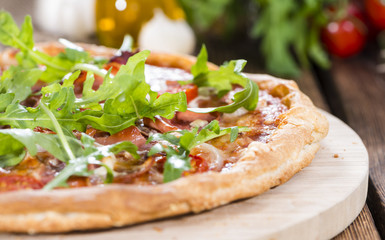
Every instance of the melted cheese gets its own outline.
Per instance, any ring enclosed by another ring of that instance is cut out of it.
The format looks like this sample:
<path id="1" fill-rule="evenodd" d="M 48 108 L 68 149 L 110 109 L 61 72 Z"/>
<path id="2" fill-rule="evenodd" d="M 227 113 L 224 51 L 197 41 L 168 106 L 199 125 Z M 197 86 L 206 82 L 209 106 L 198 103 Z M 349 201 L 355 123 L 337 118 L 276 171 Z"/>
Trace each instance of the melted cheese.
<path id="1" fill-rule="evenodd" d="M 190 80 L 194 77 L 191 74 L 181 69 L 175 68 L 171 68 L 161 67 L 150 65 L 146 65 L 145 68 L 145 74 L 146 82 L 151 86 L 151 90 L 154 91 L 158 92 L 167 90 L 167 81 L 183 81 Z"/>

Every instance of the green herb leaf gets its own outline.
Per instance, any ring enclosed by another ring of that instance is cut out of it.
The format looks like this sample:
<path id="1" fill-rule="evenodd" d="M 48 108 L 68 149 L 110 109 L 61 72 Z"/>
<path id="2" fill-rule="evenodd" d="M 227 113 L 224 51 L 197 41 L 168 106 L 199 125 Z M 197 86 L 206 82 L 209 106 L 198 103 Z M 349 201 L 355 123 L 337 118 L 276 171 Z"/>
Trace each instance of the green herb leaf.
<path id="1" fill-rule="evenodd" d="M 167 142 L 169 145 L 165 145 L 158 143 L 153 146 L 149 152 L 149 157 L 160 152 L 165 152 L 167 156 L 167 160 L 164 166 L 164 182 L 168 182 L 180 178 L 183 172 L 188 170 L 191 168 L 189 155 L 191 150 L 195 147 L 210 140 L 227 134 L 231 134 L 231 141 L 235 140 L 239 132 L 249 131 L 248 127 L 234 127 L 221 129 L 219 125 L 218 121 L 214 120 L 207 125 L 198 132 L 198 128 L 195 128 L 190 131 L 186 130 L 178 131 L 175 132 L 182 134 L 180 137 L 175 136 L 175 133 L 154 134 L 149 137 L 148 142 L 152 141 Z"/>
<path id="2" fill-rule="evenodd" d="M 191 168 L 189 155 L 189 151 L 182 148 L 176 150 L 172 147 L 164 146 L 158 142 L 157 144 L 153 146 L 149 153 L 149 157 L 159 152 L 166 152 L 167 160 L 164 165 L 163 180 L 166 183 L 177 179 L 181 177 L 183 172 L 187 171 Z M 169 140 L 170 135 L 164 138 Z"/>
<path id="3" fill-rule="evenodd" d="M 231 138 L 233 142 L 234 141 L 238 135 L 238 132 L 250 131 L 247 127 L 235 127 L 225 128 L 221 129 L 217 120 L 214 120 L 200 130 L 198 134 L 196 134 L 197 130 L 196 128 L 191 131 L 184 130 L 180 131 L 183 134 L 179 141 L 187 143 L 189 144 L 184 144 L 184 147 L 190 150 L 195 147 L 203 143 L 213 139 L 227 134 L 232 134 Z M 188 139 L 183 139 L 186 138 Z"/>
<path id="4" fill-rule="evenodd" d="M 12 103 L 15 96 L 15 94 L 13 93 L 3 93 L 5 94 L 0 94 L 0 112 L 6 111 L 4 110 Z"/>
<path id="5" fill-rule="evenodd" d="M 164 175 L 163 181 L 166 183 L 177 179 L 181 177 L 183 172 L 187 171 L 191 168 L 189 155 L 186 151 L 181 152 L 177 152 L 173 149 L 171 148 L 167 148 L 163 150 L 166 152 L 167 156 L 167 160 L 164 165 Z"/>
<path id="6" fill-rule="evenodd" d="M 60 124 L 68 132 L 75 130 L 84 131 L 87 125 L 90 125 L 97 129 L 113 134 L 135 124 L 135 121 L 140 118 L 147 117 L 152 119 L 157 115 L 172 119 L 176 111 L 185 111 L 187 107 L 186 95 L 182 92 L 174 94 L 166 93 L 156 98 L 157 94 L 150 90 L 149 86 L 144 80 L 144 64 L 148 51 L 131 57 L 126 66 L 123 66 L 114 78 L 111 77 L 107 74 L 106 80 L 97 91 L 92 90 L 93 74 L 87 74 L 85 85 L 83 89 L 84 94 L 82 98 L 76 98 L 73 89 L 73 82 L 79 76 L 80 72 L 76 70 L 73 74 L 66 77 L 62 85 L 55 83 L 41 89 L 43 97 L 41 101 L 44 102 Z M 28 128 L 33 129 L 38 126 L 54 129 L 51 121 L 46 113 L 42 111 L 41 106 L 34 108 L 27 108 L 16 103 L 7 106 L 6 104 L 11 101 L 12 95 L 7 95 L 7 97 L 3 97 L 4 104 L 0 105 L 6 108 L 4 113 L 0 113 L 0 125 L 9 125 L 15 128 Z M 105 101 L 103 109 L 98 102 Z M 84 111 L 79 108 L 92 108 Z"/>
<path id="7" fill-rule="evenodd" d="M 187 16 L 187 20 L 197 29 L 205 31 L 221 16 L 226 8 L 231 2 L 231 0 L 197 0 L 193 1 L 187 0 L 179 0 L 179 2 L 185 11 Z"/>
<path id="8" fill-rule="evenodd" d="M 257 84 L 249 79 L 246 79 L 246 84 L 244 90 L 241 91 L 236 93 L 233 98 L 233 103 L 224 106 L 207 108 L 188 108 L 188 110 L 194 112 L 199 113 L 220 112 L 227 113 L 231 113 L 242 107 L 250 111 L 254 110 L 256 107 L 258 102 L 259 94 L 258 96 L 259 89 Z"/>
<path id="9" fill-rule="evenodd" d="M 20 67 L 11 66 L 8 70 L 4 71 L 1 77 L 0 82 L 0 93 L 13 93 L 14 95 L 13 102 L 26 100 L 25 99 L 32 93 L 31 88 L 37 81 L 40 77 L 43 72 L 39 69 L 35 68 L 31 69 L 24 69 Z"/>
<path id="10" fill-rule="evenodd" d="M 195 63 L 191 68 L 191 74 L 195 77 L 196 77 L 202 74 L 209 72 L 208 65 L 207 67 L 208 57 L 207 50 L 204 44 L 201 49 L 199 55 L 198 53 L 197 59 Z"/>
<path id="11" fill-rule="evenodd" d="M 225 106 L 209 108 L 188 108 L 189 111 L 200 113 L 218 112 L 231 113 L 242 107 L 246 108 L 248 110 L 253 110 L 256 108 L 258 101 L 258 96 L 259 89 L 257 84 L 244 76 L 241 72 L 247 62 L 244 60 L 233 60 L 228 63 L 223 65 L 217 71 L 210 71 L 207 67 L 207 52 L 205 47 L 203 46 L 198 56 L 197 61 L 192 67 L 191 71 L 194 76 L 193 83 L 200 87 L 211 87 L 215 89 L 218 97 L 221 98 L 232 89 L 234 84 L 240 85 L 244 87 L 244 90 L 236 93 L 231 104 Z"/>
<path id="12" fill-rule="evenodd" d="M 269 72 L 276 75 L 284 77 L 298 77 L 300 73 L 300 66 L 305 68 L 309 66 L 309 58 L 324 67 L 329 67 L 329 61 L 326 57 L 325 51 L 321 47 L 319 35 L 321 27 L 324 26 L 324 4 L 330 0 L 283 1 L 277 0 L 266 1 L 264 0 L 255 0 L 259 4 L 259 14 L 258 18 L 255 22 L 251 34 L 253 37 L 261 39 L 261 50 L 266 60 L 266 67 Z"/>
<path id="13" fill-rule="evenodd" d="M 84 176 L 88 176 L 93 173 L 88 168 L 88 164 L 98 164 L 105 168 L 107 172 L 106 180 L 109 184 L 113 179 L 113 174 L 111 169 L 105 164 L 99 161 L 100 160 L 105 157 L 109 157 L 116 153 L 120 152 L 124 150 L 130 152 L 134 157 L 138 158 L 137 150 L 137 146 L 130 142 L 123 142 L 112 145 L 99 147 L 99 148 L 94 147 L 93 144 L 95 140 L 87 135 L 82 133 L 81 143 L 82 142 L 84 150 L 81 156 L 76 158 L 64 133 L 59 123 L 52 112 L 46 107 L 44 102 L 41 102 L 40 105 L 42 109 L 48 116 L 50 118 L 57 133 L 57 135 L 69 159 L 67 166 L 49 183 L 44 187 L 45 190 L 53 188 L 59 186 L 65 186 L 68 178 L 73 175 Z"/>
<path id="14" fill-rule="evenodd" d="M 107 169 L 106 182 L 112 182 L 112 171 L 107 165 L 103 164 L 100 160 L 105 157 L 109 157 L 122 151 L 128 151 L 133 157 L 138 158 L 137 150 L 137 146 L 130 142 L 122 142 L 111 145 L 98 147 L 94 146 L 94 139 L 84 134 L 83 134 L 80 143 L 76 138 L 64 136 L 65 139 L 76 158 L 69 159 L 68 154 L 61 146 L 63 141 L 57 134 L 46 134 L 35 132 L 29 129 L 0 129 L 0 167 L 14 166 L 24 159 L 25 153 L 24 147 L 26 147 L 32 156 L 36 155 L 39 146 L 46 150 L 60 160 L 67 162 L 67 166 L 51 182 L 46 185 L 44 189 L 51 189 L 60 186 L 65 186 L 68 178 L 74 175 L 87 176 L 93 173 L 87 169 L 88 164 L 98 164 Z"/>
<path id="15" fill-rule="evenodd" d="M 208 57 L 207 56 L 207 49 L 203 46 L 198 56 L 195 64 L 191 68 L 191 72 L 194 76 L 193 83 L 199 87 L 212 87 L 216 90 L 218 97 L 222 97 L 224 95 L 232 89 L 232 84 L 238 84 L 244 86 L 245 84 L 245 77 L 241 73 L 242 69 L 243 69 L 247 62 L 248 61 L 242 60 L 233 60 L 227 63 L 222 65 L 218 70 L 214 71 L 210 71 L 207 66 Z"/>
<path id="16" fill-rule="evenodd" d="M 210 112 L 214 111 L 227 113 L 231 113 L 242 107 L 250 111 L 254 110 L 256 108 L 259 96 L 258 93 L 258 85 L 254 82 L 248 79 L 247 84 L 245 87 L 245 89 L 235 94 L 233 100 L 234 102 L 228 105 L 215 108 L 215 109 L 210 111 Z"/>
<path id="17" fill-rule="evenodd" d="M 34 63 L 37 64 L 42 64 L 46 66 L 46 68 L 41 75 L 40 79 L 47 82 L 53 82 L 59 80 L 69 72 L 71 72 L 76 64 L 93 61 L 93 60 L 88 53 L 74 49 L 67 48 L 65 52 L 54 57 L 39 51 L 34 48 L 33 35 L 33 29 L 30 16 L 26 16 L 21 28 L 19 29 L 12 17 L 8 12 L 1 10 L 0 13 L 0 42 L 5 45 L 20 49 L 21 51 L 18 55 L 18 59 L 22 66 L 30 65 Z"/>
<path id="18" fill-rule="evenodd" d="M 139 156 L 137 153 L 137 146 L 130 142 L 122 142 L 111 145 L 98 147 L 94 147 L 94 139 L 90 137 L 83 133 L 81 140 L 83 145 L 84 150 L 82 155 L 74 159 L 70 160 L 66 167 L 50 182 L 42 189 L 49 190 L 58 187 L 63 186 L 67 186 L 66 182 L 70 176 L 89 176 L 94 173 L 88 169 L 88 164 L 96 164 L 100 165 L 106 169 L 107 173 L 105 183 L 111 183 L 113 179 L 113 172 L 107 165 L 100 161 L 102 159 L 106 157 L 111 157 L 116 154 L 122 151 L 126 151 L 130 153 L 133 157 L 138 158 Z"/>
<path id="19" fill-rule="evenodd" d="M 186 111 L 187 107 L 187 102 L 185 93 L 181 92 L 173 94 L 167 93 L 163 94 L 157 98 L 157 94 L 151 90 L 149 84 L 145 83 L 144 71 L 145 61 L 149 53 L 148 51 L 142 51 L 129 58 L 127 64 L 122 66 L 116 75 L 109 84 L 108 79 L 105 87 L 101 86 L 92 97 L 99 96 L 103 96 L 96 100 L 103 100 L 105 95 L 108 98 L 104 104 L 103 115 L 98 117 L 94 116 L 87 116 L 81 117 L 81 121 L 86 121 L 94 127 L 100 130 L 107 131 L 113 134 L 124 129 L 134 124 L 136 120 L 146 117 L 152 119 L 157 115 L 170 119 L 174 116 L 176 111 Z M 84 99 L 76 102 L 86 101 L 88 99 Z M 112 88 L 116 90 L 111 91 Z"/>
<path id="20" fill-rule="evenodd" d="M 46 150 L 53 155 L 58 159 L 62 161 L 68 161 L 69 159 L 66 153 L 61 146 L 60 138 L 55 134 L 45 134 L 33 131 L 29 129 L 0 129 L 0 155 L 11 154 L 14 150 L 18 156 L 23 150 L 25 145 L 31 155 L 34 156 L 36 155 L 38 150 L 38 146 Z M 79 155 L 82 151 L 81 146 L 75 138 L 67 137 L 66 138 L 71 148 L 75 150 L 74 153 Z M 14 162 L 13 164 L 18 164 Z"/>
<path id="21" fill-rule="evenodd" d="M 26 16 L 23 24 L 21 30 L 20 30 L 10 14 L 4 10 L 0 10 L 0 42 L 6 45 L 18 48 L 22 48 L 31 49 L 33 48 L 33 42 L 31 16 Z"/>
<path id="22" fill-rule="evenodd" d="M 4 134 L 0 131 L 0 167 L 5 167 L 12 166 L 16 165 L 22 161 L 26 153 L 24 150 L 24 145 L 15 139 L 10 135 Z"/>
<path id="23" fill-rule="evenodd" d="M 48 116 L 52 122 L 52 123 L 61 143 L 61 144 L 66 152 L 70 160 L 75 159 L 75 155 L 73 154 L 72 150 L 60 125 L 55 117 L 52 112 L 51 113 L 42 101 L 40 104 L 40 105 L 42 109 Z"/>

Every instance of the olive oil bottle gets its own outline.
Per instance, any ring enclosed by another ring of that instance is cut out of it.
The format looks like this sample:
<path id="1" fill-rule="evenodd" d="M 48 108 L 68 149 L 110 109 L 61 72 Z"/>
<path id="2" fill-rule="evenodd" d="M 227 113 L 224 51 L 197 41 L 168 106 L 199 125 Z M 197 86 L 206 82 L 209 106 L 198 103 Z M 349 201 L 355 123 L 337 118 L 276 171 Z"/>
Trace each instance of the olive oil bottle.
<path id="1" fill-rule="evenodd" d="M 130 34 L 134 41 L 134 46 L 137 46 L 138 37 L 142 27 L 153 18 L 155 9 L 159 9 L 170 19 L 175 20 L 184 19 L 185 17 L 183 10 L 177 4 L 176 0 L 97 0 L 95 5 L 96 9 L 95 14 L 97 35 L 100 42 L 103 45 L 111 47 L 119 47 L 121 44 L 125 35 Z"/>

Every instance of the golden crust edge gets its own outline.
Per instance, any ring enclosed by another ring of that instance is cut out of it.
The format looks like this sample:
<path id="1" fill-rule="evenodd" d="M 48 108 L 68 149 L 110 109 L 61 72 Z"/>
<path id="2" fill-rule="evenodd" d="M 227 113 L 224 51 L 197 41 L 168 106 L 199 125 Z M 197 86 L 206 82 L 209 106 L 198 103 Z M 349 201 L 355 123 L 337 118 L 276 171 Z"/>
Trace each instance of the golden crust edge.
<path id="1" fill-rule="evenodd" d="M 191 212 L 198 212 L 226 204 L 237 199 L 255 196 L 275 186 L 285 182 L 310 163 L 319 147 L 319 141 L 327 135 L 328 124 L 326 119 L 314 106 L 307 96 L 300 92 L 294 82 L 275 78 L 268 75 L 251 74 L 248 76 L 269 91 L 283 91 L 284 97 L 288 99 L 291 105 L 283 120 L 285 122 L 274 135 L 272 142 L 265 144 L 256 142 L 251 144 L 233 170 L 227 173 L 209 173 L 187 177 L 168 184 L 151 187 L 119 186 L 93 187 L 81 190 L 89 197 L 76 196 L 80 189 L 55 190 L 50 192 L 36 191 L 23 191 L 7 193 L 0 196 L 0 203 L 3 207 L 0 211 L 0 231 L 21 232 L 62 232 L 74 230 L 81 230 L 126 225 Z M 193 63 L 194 58 L 182 56 L 155 54 L 154 61 L 166 61 L 170 57 L 179 67 L 186 68 Z M 104 47 L 102 51 L 112 55 L 112 50 Z M 107 192 L 111 201 L 106 201 L 105 196 Z M 56 205 L 57 201 L 62 202 L 61 206 Z M 100 47 L 95 47 L 97 53 Z M 130 199 L 129 204 L 124 200 Z M 40 202 L 43 197 L 45 203 Z M 271 151 L 278 148 L 280 151 Z"/>
<path id="2" fill-rule="evenodd" d="M 185 195 L 189 196 L 193 195 L 198 196 L 192 192 L 199 193 L 198 198 L 176 198 L 172 197 L 170 202 L 167 203 L 168 207 L 151 213 L 147 210 L 137 212 L 135 205 L 130 208 L 116 208 L 112 210 L 119 213 L 112 216 L 106 213 L 65 212 L 65 213 L 49 210 L 42 212 L 38 212 L 11 214 L 0 214 L 0 231 L 15 232 L 25 232 L 32 234 L 40 232 L 45 233 L 65 232 L 69 231 L 78 230 L 98 229 L 102 228 L 117 227 L 178 215 L 190 212 L 199 212 L 217 207 L 238 199 L 248 198 L 264 192 L 273 187 L 281 184 L 289 180 L 292 176 L 310 163 L 313 158 L 314 153 L 318 150 L 320 144 L 311 144 L 302 152 L 297 160 L 292 162 L 288 162 L 273 172 L 266 173 L 256 178 L 252 179 L 246 178 L 242 179 L 242 187 L 235 191 L 229 186 L 221 189 L 221 185 L 225 185 L 229 184 L 228 180 L 221 178 L 225 181 L 220 181 L 219 187 L 214 190 L 209 186 L 205 187 L 202 194 L 202 189 L 196 188 Z M 154 207 L 154 202 L 149 205 L 141 199 L 135 199 L 135 202 L 142 205 L 142 209 Z M 180 184 L 175 191 L 182 195 L 186 188 L 185 184 Z M 208 179 L 202 179 L 200 183 L 207 183 Z M 199 195 L 205 195 L 208 190 L 210 194 L 200 198 Z M 165 202 L 160 203 L 156 203 L 164 206 Z M 241 184 L 238 181 L 237 185 Z"/>

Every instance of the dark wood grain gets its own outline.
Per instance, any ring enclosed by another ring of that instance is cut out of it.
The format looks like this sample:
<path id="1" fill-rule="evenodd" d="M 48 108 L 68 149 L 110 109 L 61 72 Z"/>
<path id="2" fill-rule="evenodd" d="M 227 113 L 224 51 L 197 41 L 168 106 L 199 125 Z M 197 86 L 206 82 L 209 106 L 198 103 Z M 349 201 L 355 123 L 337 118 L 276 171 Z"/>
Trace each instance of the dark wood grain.
<path id="1" fill-rule="evenodd" d="M 374 222 L 370 212 L 366 204 L 365 206 L 359 215 L 352 224 L 341 233 L 332 240 L 363 239 L 377 240 L 381 239 L 379 234 L 374 224 Z"/>
<path id="2" fill-rule="evenodd" d="M 353 59 L 343 61 L 336 59 L 332 69 L 332 74 L 346 112 L 348 124 L 360 135 L 369 152 L 370 166 L 370 179 L 368 197 L 368 204 L 381 237 L 385 239 L 385 109 L 384 105 L 385 101 L 385 78 L 376 73 L 374 58 L 365 58 L 361 56 Z"/>
<path id="3" fill-rule="evenodd" d="M 315 106 L 324 110 L 330 112 L 330 108 L 320 90 L 319 89 L 319 85 L 318 81 L 314 78 L 313 74 L 309 71 L 304 71 L 301 77 L 296 81 L 298 85 L 302 92 L 304 92 L 313 102 Z"/>
<path id="4" fill-rule="evenodd" d="M 335 85 L 333 81 L 332 73 L 327 69 L 325 69 L 318 67 L 314 65 L 313 68 L 313 72 L 315 76 L 316 76 L 318 80 L 322 79 L 322 81 L 317 81 L 320 90 L 325 98 L 325 100 L 329 106 L 330 112 L 341 120 L 346 123 L 347 119 L 344 106 L 341 100 L 340 93 L 339 95 L 338 90 Z"/>

